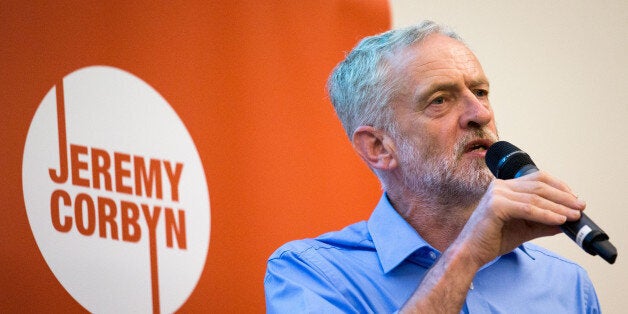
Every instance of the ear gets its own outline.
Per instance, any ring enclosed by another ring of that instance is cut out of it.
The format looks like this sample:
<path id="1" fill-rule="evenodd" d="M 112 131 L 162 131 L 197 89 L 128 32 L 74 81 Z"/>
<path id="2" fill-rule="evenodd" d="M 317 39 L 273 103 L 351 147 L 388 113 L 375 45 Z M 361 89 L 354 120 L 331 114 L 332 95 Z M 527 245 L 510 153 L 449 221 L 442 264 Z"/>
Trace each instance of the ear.
<path id="1" fill-rule="evenodd" d="M 397 167 L 397 161 L 394 152 L 395 148 L 394 143 L 390 137 L 383 131 L 371 126 L 360 126 L 353 132 L 352 143 L 354 148 L 366 163 L 373 169 L 386 170 L 390 170 Z"/>

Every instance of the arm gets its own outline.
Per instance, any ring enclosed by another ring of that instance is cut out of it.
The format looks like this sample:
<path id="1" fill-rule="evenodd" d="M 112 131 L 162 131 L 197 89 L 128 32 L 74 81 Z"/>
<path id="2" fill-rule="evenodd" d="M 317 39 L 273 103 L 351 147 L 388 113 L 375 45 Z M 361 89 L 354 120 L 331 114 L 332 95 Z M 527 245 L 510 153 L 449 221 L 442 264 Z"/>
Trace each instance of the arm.
<path id="1" fill-rule="evenodd" d="M 565 184 L 543 172 L 538 172 L 513 180 L 494 180 L 458 237 L 447 249 L 426 275 L 420 285 L 401 310 L 402 313 L 459 313 L 462 307 L 472 281 L 478 269 L 498 256 L 511 251 L 522 243 L 541 236 L 553 235 L 560 232 L 559 226 L 567 220 L 577 220 L 580 216 L 580 212 L 586 206 L 574 196 Z"/>

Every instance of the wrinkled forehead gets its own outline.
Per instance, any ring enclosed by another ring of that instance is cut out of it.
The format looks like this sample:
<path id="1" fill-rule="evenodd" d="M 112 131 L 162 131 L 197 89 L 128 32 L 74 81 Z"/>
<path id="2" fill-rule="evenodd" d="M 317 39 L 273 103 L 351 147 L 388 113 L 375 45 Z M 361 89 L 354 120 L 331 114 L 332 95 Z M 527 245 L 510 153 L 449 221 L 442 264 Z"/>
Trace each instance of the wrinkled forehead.
<path id="1" fill-rule="evenodd" d="M 453 38 L 440 34 L 432 34 L 423 40 L 410 46 L 398 49 L 393 53 L 386 57 L 386 61 L 393 72 L 392 75 L 408 75 L 407 71 L 420 71 L 423 69 L 440 68 L 444 69 L 449 68 L 455 68 L 472 72 L 480 76 L 484 76 L 483 70 L 479 61 L 473 52 L 463 43 Z"/>

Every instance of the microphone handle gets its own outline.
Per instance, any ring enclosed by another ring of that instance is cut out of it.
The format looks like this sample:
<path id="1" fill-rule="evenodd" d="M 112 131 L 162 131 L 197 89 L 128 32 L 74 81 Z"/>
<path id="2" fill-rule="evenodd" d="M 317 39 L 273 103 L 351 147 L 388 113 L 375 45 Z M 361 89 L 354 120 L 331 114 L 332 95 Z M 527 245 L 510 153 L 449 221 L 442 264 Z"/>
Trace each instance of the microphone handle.
<path id="1" fill-rule="evenodd" d="M 560 226 L 561 230 L 582 248 L 586 252 L 594 256 L 599 254 L 600 256 L 609 263 L 613 264 L 617 257 L 617 249 L 610 243 L 608 235 L 588 217 L 585 213 L 581 213 L 581 218 L 576 221 L 568 221 Z M 517 178 L 538 171 L 538 168 L 534 165 L 528 164 L 521 168 L 513 178 Z"/>
<path id="2" fill-rule="evenodd" d="M 576 221 L 568 221 L 560 226 L 561 230 L 580 246 L 583 249 L 588 253 L 594 256 L 598 254 L 611 265 L 615 262 L 617 255 L 617 249 L 610 243 L 608 235 L 588 217 L 585 213 L 581 213 L 580 219 Z"/>

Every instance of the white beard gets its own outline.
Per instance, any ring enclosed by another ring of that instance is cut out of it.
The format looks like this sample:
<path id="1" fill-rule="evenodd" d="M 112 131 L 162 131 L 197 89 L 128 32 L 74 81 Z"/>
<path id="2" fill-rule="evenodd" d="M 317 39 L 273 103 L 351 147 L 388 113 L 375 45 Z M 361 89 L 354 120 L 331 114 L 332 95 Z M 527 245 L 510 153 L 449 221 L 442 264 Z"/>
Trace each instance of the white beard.
<path id="1" fill-rule="evenodd" d="M 425 146 L 425 151 L 421 152 L 417 149 L 417 145 L 405 138 L 399 136 L 395 138 L 398 148 L 398 157 L 404 186 L 423 202 L 433 202 L 443 205 L 468 205 L 478 202 L 487 189 L 494 177 L 482 159 L 473 159 L 469 165 L 462 158 L 466 144 L 479 138 L 487 138 L 497 142 L 497 136 L 490 131 L 478 130 L 468 134 L 457 142 L 452 155 L 437 154 L 440 150 L 432 142 Z"/>

